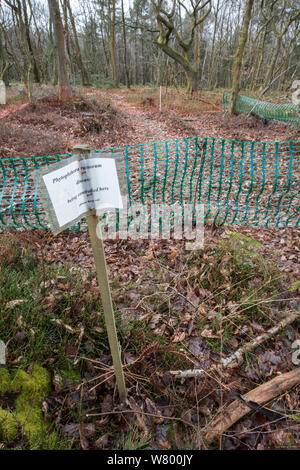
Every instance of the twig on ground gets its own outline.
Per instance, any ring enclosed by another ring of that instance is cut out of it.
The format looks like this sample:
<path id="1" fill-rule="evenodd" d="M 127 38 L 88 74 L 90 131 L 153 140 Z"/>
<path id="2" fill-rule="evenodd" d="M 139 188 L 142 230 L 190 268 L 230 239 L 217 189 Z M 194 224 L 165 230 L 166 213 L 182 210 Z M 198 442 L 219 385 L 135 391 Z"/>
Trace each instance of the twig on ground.
<path id="1" fill-rule="evenodd" d="M 138 413 L 147 416 L 168 420 L 179 421 L 186 425 L 191 426 L 189 427 L 195 428 L 195 425 L 181 418 L 165 416 L 157 414 L 145 412 L 138 410 L 124 410 L 120 411 L 116 410 L 117 411 L 112 411 L 99 413 L 87 414 L 84 416 L 88 417 L 107 416 L 105 415 L 122 414 L 129 413 L 134 414 Z"/>
<path id="2" fill-rule="evenodd" d="M 257 337 L 252 341 L 245 344 L 229 357 L 221 359 L 221 364 L 223 368 L 231 367 L 235 367 L 243 362 L 245 352 L 250 352 L 269 339 L 290 324 L 300 317 L 300 313 L 294 312 L 282 320 L 275 326 L 271 328 L 263 334 Z M 180 371 L 173 371 L 171 372 L 176 378 L 181 379 L 195 377 L 199 378 L 204 376 L 208 371 L 201 369 L 190 369 L 192 370 Z"/>

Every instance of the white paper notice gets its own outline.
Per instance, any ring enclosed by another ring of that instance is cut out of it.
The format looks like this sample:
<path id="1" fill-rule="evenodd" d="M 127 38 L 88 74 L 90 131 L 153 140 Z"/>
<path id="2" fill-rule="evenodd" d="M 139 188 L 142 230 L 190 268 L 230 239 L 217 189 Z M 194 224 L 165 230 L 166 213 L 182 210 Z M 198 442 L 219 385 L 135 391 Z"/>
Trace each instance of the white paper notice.
<path id="1" fill-rule="evenodd" d="M 122 200 L 116 167 L 115 160 L 111 158 L 92 158 L 73 162 L 42 177 L 46 186 L 60 227 L 66 225 L 92 209 L 123 208 Z"/>

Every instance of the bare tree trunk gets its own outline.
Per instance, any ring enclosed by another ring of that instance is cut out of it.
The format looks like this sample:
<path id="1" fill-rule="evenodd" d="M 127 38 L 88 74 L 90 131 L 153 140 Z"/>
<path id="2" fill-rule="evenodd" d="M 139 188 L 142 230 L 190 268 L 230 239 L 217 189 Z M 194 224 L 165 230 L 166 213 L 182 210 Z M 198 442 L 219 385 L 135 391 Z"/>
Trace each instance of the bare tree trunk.
<path id="1" fill-rule="evenodd" d="M 257 86 L 261 68 L 263 62 L 264 54 L 265 42 L 268 32 L 267 25 L 263 33 L 259 46 L 259 56 L 258 62 L 256 66 L 255 76 L 254 77 L 251 89 L 254 90 L 258 87 Z"/>
<path id="2" fill-rule="evenodd" d="M 125 21 L 124 6 L 124 0 L 121 0 L 122 20 L 123 37 L 124 47 L 124 54 L 123 58 L 125 70 L 126 82 L 127 87 L 130 88 L 130 81 L 128 65 L 127 60 L 127 48 L 126 29 Z"/>
<path id="3" fill-rule="evenodd" d="M 45 82 L 47 79 L 47 75 L 43 59 L 43 55 L 41 41 L 41 36 L 40 31 L 37 24 L 36 17 L 34 10 L 32 6 L 31 0 L 27 0 L 29 6 L 30 12 L 32 16 L 35 28 L 35 32 L 37 36 L 37 47 L 36 45 L 38 63 L 38 67 L 40 70 L 40 79 Z"/>
<path id="4" fill-rule="evenodd" d="M 268 85 L 271 81 L 273 77 L 274 70 L 279 54 L 281 46 L 282 40 L 282 36 L 278 36 L 277 41 L 276 48 L 272 55 L 272 58 L 269 66 L 267 71 L 267 75 L 265 80 L 265 84 Z"/>
<path id="5" fill-rule="evenodd" d="M 87 86 L 89 81 L 87 72 L 83 62 L 81 51 L 80 49 L 78 36 L 74 18 L 70 4 L 69 0 L 65 0 L 66 6 L 67 7 L 70 20 L 74 39 L 75 48 L 76 54 L 75 59 L 81 75 L 82 84 Z"/>
<path id="6" fill-rule="evenodd" d="M 48 0 L 49 10 L 52 22 L 53 23 L 54 39 L 56 47 L 57 58 L 58 72 L 58 82 L 61 87 L 69 87 L 70 85 L 67 70 L 67 64 L 65 46 L 65 40 L 63 26 L 60 12 L 59 5 L 57 0 Z"/>
<path id="7" fill-rule="evenodd" d="M 235 57 L 233 73 L 233 80 L 232 91 L 230 99 L 229 112 L 230 115 L 236 114 L 236 105 L 238 94 L 240 90 L 240 80 L 242 64 L 244 50 L 247 41 L 249 25 L 251 17 L 251 13 L 253 5 L 255 0 L 248 0 L 244 11 L 243 22 L 238 45 Z"/>
<path id="8" fill-rule="evenodd" d="M 23 6 L 24 22 L 26 41 L 27 41 L 28 49 L 33 70 L 33 74 L 35 82 L 40 83 L 40 73 L 38 68 L 37 63 L 30 36 L 30 28 L 27 11 L 27 6 L 25 0 L 22 1 Z"/>
<path id="9" fill-rule="evenodd" d="M 115 34 L 116 12 L 116 0 L 111 0 L 109 1 L 108 1 L 109 23 L 109 46 L 111 62 L 113 77 L 114 84 L 117 88 L 118 84 L 118 72 L 116 58 L 116 43 L 115 45 L 116 39 Z"/>

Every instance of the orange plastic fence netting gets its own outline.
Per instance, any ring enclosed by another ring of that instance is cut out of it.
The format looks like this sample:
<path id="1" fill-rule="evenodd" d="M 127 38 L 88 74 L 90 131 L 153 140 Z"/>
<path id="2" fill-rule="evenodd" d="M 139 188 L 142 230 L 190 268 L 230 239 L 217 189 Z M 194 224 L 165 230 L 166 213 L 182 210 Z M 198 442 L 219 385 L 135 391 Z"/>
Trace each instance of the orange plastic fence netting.
<path id="1" fill-rule="evenodd" d="M 209 92 L 188 92 L 181 90 L 163 87 L 155 88 L 148 87 L 144 88 L 137 88 L 102 89 L 82 87 L 65 87 L 41 85 L 39 86 L 35 85 L 32 92 L 33 100 L 38 103 L 47 105 L 56 104 L 60 102 L 65 102 L 69 99 L 80 98 L 94 100 L 104 105 L 110 104 L 117 96 L 123 98 L 125 102 L 137 108 L 149 110 L 169 110 L 184 114 L 188 114 L 202 112 L 207 112 L 214 113 L 222 111 L 222 95 L 217 93 Z"/>

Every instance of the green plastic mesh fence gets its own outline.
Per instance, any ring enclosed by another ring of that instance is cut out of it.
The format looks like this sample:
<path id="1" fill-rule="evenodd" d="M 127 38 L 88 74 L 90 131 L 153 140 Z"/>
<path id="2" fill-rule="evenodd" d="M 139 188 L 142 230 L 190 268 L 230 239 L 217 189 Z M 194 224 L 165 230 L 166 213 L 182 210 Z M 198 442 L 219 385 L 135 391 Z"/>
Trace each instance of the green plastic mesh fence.
<path id="1" fill-rule="evenodd" d="M 298 227 L 300 222 L 300 142 L 259 143 L 251 142 L 239 142 L 210 138 L 192 138 L 114 149 L 110 149 L 111 153 L 121 152 L 125 161 L 129 203 L 156 204 L 171 203 L 186 204 L 202 203 L 205 207 L 205 223 L 249 225 L 267 227 Z M 38 197 L 38 193 L 30 176 L 33 170 L 69 157 L 71 155 L 59 155 L 46 157 L 6 158 L 0 160 L 0 226 L 12 226 L 22 229 L 48 228 L 46 217 Z M 85 227 L 84 223 L 75 225 L 72 230 L 79 230 Z"/>
<path id="2" fill-rule="evenodd" d="M 293 104 L 276 104 L 257 100 L 243 95 L 239 95 L 237 101 L 237 111 L 240 113 L 247 113 L 253 112 L 259 116 L 267 119 L 281 121 L 285 123 L 290 124 L 300 123 L 300 106 Z M 230 99 L 230 93 L 225 93 L 223 97 L 223 105 L 224 109 L 228 108 Z"/>

